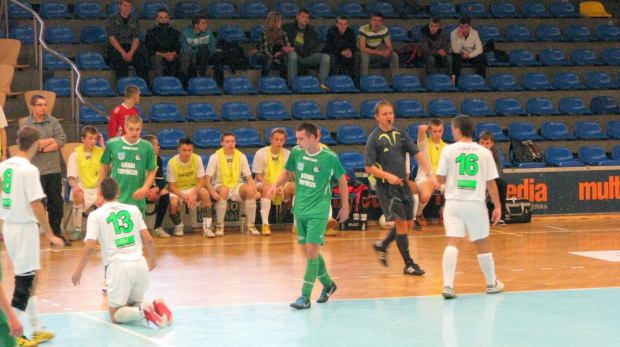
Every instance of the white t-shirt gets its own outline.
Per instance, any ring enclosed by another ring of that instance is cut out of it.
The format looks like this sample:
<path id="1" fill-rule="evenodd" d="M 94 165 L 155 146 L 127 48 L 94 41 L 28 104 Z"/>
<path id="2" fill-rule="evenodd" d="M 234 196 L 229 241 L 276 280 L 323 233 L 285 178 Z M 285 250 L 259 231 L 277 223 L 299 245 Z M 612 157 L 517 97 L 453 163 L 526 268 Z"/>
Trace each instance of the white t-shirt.
<path id="1" fill-rule="evenodd" d="M 486 195 L 487 181 L 497 178 L 498 174 L 494 160 L 490 151 L 474 142 L 457 142 L 457 143 L 445 146 L 440 156 L 436 175 L 446 176 L 445 193 L 445 199 L 450 200 L 485 201 Z"/>
<path id="2" fill-rule="evenodd" d="M 214 186 L 222 183 L 221 177 L 220 162 L 220 158 L 216 153 L 210 156 L 208 164 L 205 173 L 206 176 L 211 176 L 212 178 L 211 184 Z M 242 153 L 240 160 L 240 172 L 239 183 L 245 183 L 245 177 L 250 176 L 251 174 L 248 161 L 246 156 Z M 225 156 L 228 162 L 229 169 L 232 169 L 232 161 L 233 155 L 229 156 Z"/>
<path id="3" fill-rule="evenodd" d="M 267 171 L 268 155 L 270 154 L 269 149 L 269 145 L 260 149 L 256 152 L 252 166 L 252 172 L 257 173 L 263 174 Z M 284 158 L 283 163 L 286 163 L 290 155 L 290 150 L 283 148 L 282 151 Z M 274 162 L 278 160 L 279 155 L 273 155 Z"/>
<path id="4" fill-rule="evenodd" d="M 27 159 L 20 157 L 12 157 L 0 164 L 0 179 L 2 180 L 1 199 L 2 205 L 0 209 L 0 219 L 4 220 L 10 223 L 18 224 L 38 222 L 31 207 L 30 203 L 45 197 L 40 181 L 40 174 L 38 168 L 30 163 Z"/>
<path id="5" fill-rule="evenodd" d="M 101 246 L 102 259 L 105 266 L 115 262 L 134 261 L 139 260 L 142 256 L 142 241 L 140 230 L 148 229 L 142 217 L 142 214 L 136 206 L 124 204 L 119 202 L 108 202 L 101 207 L 90 213 L 88 219 L 85 240 L 98 240 Z"/>
<path id="6" fill-rule="evenodd" d="M 199 178 L 204 177 L 205 171 L 202 159 L 200 156 L 197 156 L 197 160 L 196 177 Z M 170 164 L 170 160 L 167 165 L 166 180 L 168 182 L 175 182 L 176 180 L 174 172 L 174 168 Z M 180 166 L 185 167 L 191 163 L 189 162 L 182 162 L 179 157 L 179 154 L 172 158 L 177 158 L 177 161 Z M 190 156 L 190 160 L 194 160 L 191 158 Z"/>
<path id="7" fill-rule="evenodd" d="M 76 178 L 77 182 L 81 185 L 81 180 L 79 176 L 79 167 L 77 161 L 77 152 L 75 151 L 70 154 L 70 155 L 68 159 L 67 166 L 67 178 L 73 177 Z M 84 152 L 85 156 L 87 160 L 91 160 L 90 159 L 92 155 L 92 152 Z"/>

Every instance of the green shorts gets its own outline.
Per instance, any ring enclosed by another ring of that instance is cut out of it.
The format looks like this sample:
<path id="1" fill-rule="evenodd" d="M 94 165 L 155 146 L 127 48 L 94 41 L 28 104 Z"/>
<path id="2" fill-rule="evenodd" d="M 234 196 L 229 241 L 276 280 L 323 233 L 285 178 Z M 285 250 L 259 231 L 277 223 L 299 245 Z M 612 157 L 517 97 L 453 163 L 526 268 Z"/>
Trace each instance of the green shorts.
<path id="1" fill-rule="evenodd" d="M 11 347 L 16 346 L 16 338 L 12 336 L 8 335 L 10 334 L 10 330 L 8 324 L 9 323 L 1 323 L 0 326 L 0 346 L 9 346 Z"/>
<path id="2" fill-rule="evenodd" d="M 328 222 L 327 218 L 323 218 L 303 217 L 300 218 L 296 217 L 298 243 L 301 244 L 312 243 L 324 245 L 324 239 L 326 227 Z"/>

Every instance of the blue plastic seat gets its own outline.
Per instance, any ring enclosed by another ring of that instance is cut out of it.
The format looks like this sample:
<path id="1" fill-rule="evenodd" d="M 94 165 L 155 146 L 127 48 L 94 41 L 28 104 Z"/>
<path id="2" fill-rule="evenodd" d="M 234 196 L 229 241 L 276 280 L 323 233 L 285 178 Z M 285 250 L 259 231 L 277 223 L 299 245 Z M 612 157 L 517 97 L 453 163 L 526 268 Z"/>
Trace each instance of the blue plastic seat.
<path id="1" fill-rule="evenodd" d="M 594 166 L 602 165 L 605 162 L 610 161 L 606 154 L 603 148 L 599 146 L 581 146 L 578 151 L 578 160 L 584 163 L 585 165 Z"/>
<path id="2" fill-rule="evenodd" d="M 348 1 L 338 2 L 337 11 L 338 15 L 342 15 L 346 16 L 350 18 L 366 18 L 368 15 L 363 9 L 359 2 Z"/>
<path id="3" fill-rule="evenodd" d="M 546 162 L 551 166 L 564 167 L 579 167 L 584 166 L 584 164 L 576 160 L 573 155 L 567 147 L 561 146 L 551 146 L 546 149 L 544 157 Z"/>
<path id="4" fill-rule="evenodd" d="M 446 18 L 458 18 L 459 14 L 456 11 L 455 5 L 451 3 L 447 2 L 440 2 L 434 1 L 431 5 L 430 10 L 431 16 L 435 17 Z"/>
<path id="5" fill-rule="evenodd" d="M 72 16 L 69 14 L 67 5 L 63 3 L 56 1 L 46 1 L 40 4 L 39 12 L 40 16 L 44 19 L 68 19 Z"/>
<path id="6" fill-rule="evenodd" d="M 559 122 L 544 122 L 541 127 L 541 135 L 544 140 L 553 141 L 559 141 L 574 140 L 576 139 L 569 131 L 565 123 Z"/>
<path id="7" fill-rule="evenodd" d="M 159 145 L 162 149 L 177 149 L 179 140 L 186 137 L 185 132 L 180 129 L 172 128 L 170 129 L 162 129 L 157 132 L 157 137 Z"/>
<path id="8" fill-rule="evenodd" d="M 176 104 L 172 103 L 164 102 L 166 103 L 158 103 L 151 105 L 149 112 L 149 117 L 152 122 L 160 123 L 173 122 L 184 122 L 185 120 L 182 116 L 180 111 Z"/>
<path id="9" fill-rule="evenodd" d="M 221 121 L 221 120 L 217 115 L 214 108 L 210 103 L 202 102 L 195 103 L 191 103 L 186 106 L 185 114 L 187 121 L 194 122 Z"/>
<path id="10" fill-rule="evenodd" d="M 260 43 L 261 38 L 265 28 L 261 25 L 255 25 L 257 26 L 253 26 L 250 31 L 250 38 L 251 42 L 258 43 Z"/>
<path id="11" fill-rule="evenodd" d="M 425 26 L 426 25 L 417 25 L 412 29 L 411 34 L 413 42 L 418 43 L 416 42 L 420 42 L 421 36 L 421 28 Z"/>
<path id="12" fill-rule="evenodd" d="M 108 5 L 106 10 L 108 14 L 108 15 L 112 15 L 116 13 L 120 12 L 120 2 L 113 2 Z M 140 18 L 140 15 L 138 14 L 136 6 L 133 6 L 131 11 L 131 15 L 135 17 Z"/>
<path id="13" fill-rule="evenodd" d="M 263 120 L 271 120 L 269 121 L 278 120 L 288 120 L 292 119 L 291 115 L 287 111 L 282 103 L 278 101 L 266 101 L 264 102 L 260 102 L 257 107 L 257 115 L 258 119 Z"/>
<path id="14" fill-rule="evenodd" d="M 512 65 L 519 66 L 541 66 L 542 64 L 536 60 L 536 58 L 533 53 L 527 50 L 519 49 L 514 49 L 509 54 L 509 60 Z"/>
<path id="15" fill-rule="evenodd" d="M 146 83 L 141 77 L 133 76 L 126 77 L 120 78 L 117 84 L 117 91 L 120 96 L 125 96 L 125 88 L 130 85 L 136 85 L 140 90 L 140 96 L 152 96 L 152 94 L 148 87 Z"/>
<path id="16" fill-rule="evenodd" d="M 299 8 L 298 7 L 296 3 L 297 2 L 292 2 L 284 1 L 282 2 L 277 2 L 274 4 L 273 11 L 279 12 L 282 16 L 284 18 L 292 18 L 296 17 L 297 12 Z"/>
<path id="17" fill-rule="evenodd" d="M 361 104 L 361 113 L 362 117 L 367 118 L 374 118 L 375 113 L 374 110 L 377 103 L 381 101 L 382 100 L 375 99 L 371 99 L 369 100 L 364 100 Z"/>
<path id="18" fill-rule="evenodd" d="M 51 44 L 65 44 L 69 43 L 73 44 L 78 42 L 74 34 L 70 28 L 65 26 L 60 26 L 58 27 L 50 27 L 45 30 L 45 39 L 46 43 Z"/>
<path id="19" fill-rule="evenodd" d="M 492 39 L 497 42 L 506 42 L 506 37 L 502 36 L 499 30 L 496 26 L 488 25 L 481 25 L 474 28 L 478 31 L 479 36 L 481 40 L 481 41 L 485 42 Z"/>
<path id="20" fill-rule="evenodd" d="M 613 25 L 600 25 L 596 27 L 595 32 L 596 37 L 603 41 L 614 42 L 616 42 L 620 40 L 620 29 L 617 27 Z"/>
<path id="21" fill-rule="evenodd" d="M 294 119 L 309 120 L 324 120 L 328 118 L 323 113 L 317 103 L 313 101 L 297 101 L 292 106 L 292 115 Z"/>
<path id="22" fill-rule="evenodd" d="M 222 93 L 216 83 L 212 78 L 206 77 L 192 77 L 188 82 L 188 89 L 189 95 L 221 95 Z"/>
<path id="23" fill-rule="evenodd" d="M 176 77 L 168 76 L 161 76 L 155 78 L 153 87 L 153 91 L 155 95 L 164 96 L 178 96 L 187 95 L 187 92 L 184 90 L 180 80 Z"/>
<path id="24" fill-rule="evenodd" d="M 54 56 L 51 53 L 45 52 L 43 54 L 43 66 L 45 70 L 70 70 L 71 66 L 67 63 Z M 66 58 L 66 55 L 62 53 L 59 54 L 63 56 Z"/>
<path id="25" fill-rule="evenodd" d="M 575 123 L 574 128 L 574 134 L 578 140 L 604 140 L 609 138 L 602 130 L 600 126 L 597 122 L 589 121 L 583 121 Z"/>
<path id="26" fill-rule="evenodd" d="M 571 52 L 570 57 L 571 62 L 575 65 L 583 66 L 588 65 L 603 65 L 598 59 L 593 51 L 589 49 L 576 49 Z"/>
<path id="27" fill-rule="evenodd" d="M 296 138 L 296 134 L 294 130 L 290 127 L 286 126 L 279 126 L 277 127 L 272 127 L 268 128 L 265 132 L 265 142 L 267 145 L 271 145 L 270 136 L 271 133 L 275 128 L 279 128 L 283 130 L 286 134 L 286 139 L 284 145 L 284 146 L 288 147 L 292 147 L 296 145 L 297 141 Z"/>
<path id="28" fill-rule="evenodd" d="M 393 79 L 393 83 L 394 91 L 399 92 L 405 93 L 414 92 L 422 92 L 427 90 L 421 84 L 417 76 L 410 74 L 402 74 L 400 75 L 396 75 Z"/>
<path id="29" fill-rule="evenodd" d="M 545 7 L 541 2 L 529 1 L 531 2 L 524 2 L 521 7 L 521 13 L 524 17 L 529 18 L 549 18 L 550 16 Z"/>
<path id="30" fill-rule="evenodd" d="M 63 97 L 71 95 L 71 81 L 67 78 L 50 77 L 50 78 L 45 79 L 44 90 L 55 92 L 57 97 Z"/>
<path id="31" fill-rule="evenodd" d="M 4 31 L 0 28 L 0 38 L 6 38 Z"/>
<path id="32" fill-rule="evenodd" d="M 364 157 L 361 153 L 353 151 L 347 151 L 338 153 L 338 157 L 342 165 L 346 170 L 363 171 L 365 170 L 365 164 Z"/>
<path id="33" fill-rule="evenodd" d="M 595 114 L 620 114 L 620 108 L 617 104 L 615 99 L 611 97 L 607 96 L 598 96 L 591 99 L 590 108 Z"/>
<path id="34" fill-rule="evenodd" d="M 291 92 L 288 88 L 284 79 L 280 77 L 274 77 L 266 76 L 261 78 L 260 76 L 258 84 L 259 92 L 265 94 L 291 94 Z"/>
<path id="35" fill-rule="evenodd" d="M 606 133 L 609 138 L 614 139 L 620 139 L 620 121 L 611 121 L 607 123 L 606 129 Z"/>
<path id="36" fill-rule="evenodd" d="M 617 66 L 620 65 L 620 48 L 607 48 L 602 51 L 601 56 L 602 63 L 606 65 L 613 65 Z"/>
<path id="37" fill-rule="evenodd" d="M 233 4 L 227 1 L 216 1 L 218 2 L 213 2 L 209 4 L 207 11 L 208 17 L 218 19 L 235 18 L 240 18 L 240 16 Z"/>
<path id="38" fill-rule="evenodd" d="M 451 99 L 433 99 L 428 103 L 429 112 L 430 116 L 435 117 L 450 117 L 458 115 L 459 113 Z"/>
<path id="39" fill-rule="evenodd" d="M 536 28 L 535 37 L 540 41 L 548 41 L 563 42 L 568 40 L 562 34 L 562 32 L 557 26 L 553 25 L 541 25 Z"/>
<path id="40" fill-rule="evenodd" d="M 456 29 L 458 29 L 458 25 L 448 25 L 443 28 L 445 34 L 448 41 L 449 43 L 451 40 L 451 32 L 452 32 Z"/>
<path id="41" fill-rule="evenodd" d="M 81 29 L 80 34 L 80 42 L 85 44 L 98 43 L 104 43 L 108 41 L 108 37 L 104 27 L 100 26 L 88 26 Z"/>
<path id="42" fill-rule="evenodd" d="M 142 18 L 147 19 L 155 19 L 157 16 L 157 10 L 161 9 L 162 8 L 166 9 L 169 13 L 171 16 L 172 14 L 168 5 L 162 2 L 150 1 L 148 1 L 143 3 L 141 11 L 142 13 Z"/>
<path id="43" fill-rule="evenodd" d="M 393 89 L 388 86 L 387 82 L 383 76 L 379 75 L 366 75 L 361 77 L 360 82 L 360 88 L 362 92 L 367 93 L 388 93 L 393 92 Z"/>
<path id="44" fill-rule="evenodd" d="M 193 139 L 194 143 L 197 148 L 217 148 L 221 147 L 221 138 L 222 134 L 220 130 L 216 128 L 201 128 L 194 131 Z M 208 162 L 203 161 L 205 168 Z"/>
<path id="45" fill-rule="evenodd" d="M 235 95 L 252 95 L 257 94 L 256 90 L 252 86 L 250 80 L 246 77 L 229 77 L 224 80 L 224 84 L 223 89 L 226 94 Z"/>
<path id="46" fill-rule="evenodd" d="M 255 19 L 260 18 L 266 18 L 269 12 L 265 4 L 259 1 L 248 1 L 242 3 L 241 10 L 241 16 L 244 18 L 251 18 Z"/>
<path id="47" fill-rule="evenodd" d="M 19 40 L 23 44 L 33 44 L 35 36 L 34 29 L 30 26 L 23 26 L 19 27 L 14 27 L 10 28 L 9 38 Z"/>
<path id="48" fill-rule="evenodd" d="M 190 19 L 194 16 L 202 13 L 202 9 L 201 5 L 197 2 L 193 1 L 182 1 L 175 4 L 174 10 L 174 14 L 176 18 L 183 19 Z"/>
<path id="49" fill-rule="evenodd" d="M 525 89 L 528 90 L 539 91 L 543 90 L 547 91 L 556 89 L 549 81 L 546 75 L 542 73 L 527 73 L 523 75 L 522 83 Z"/>
<path id="50" fill-rule="evenodd" d="M 400 26 L 396 25 L 391 25 L 387 27 L 390 35 L 390 38 L 392 42 L 413 42 L 413 39 L 408 36 L 407 30 Z"/>
<path id="51" fill-rule="evenodd" d="M 453 85 L 451 77 L 447 75 L 443 74 L 430 74 L 426 76 L 425 84 L 428 89 L 433 92 L 442 92 L 459 91 L 459 89 Z"/>
<path id="52" fill-rule="evenodd" d="M 248 104 L 244 102 L 226 102 L 221 107 L 221 116 L 224 121 L 237 121 L 256 120 L 250 109 Z"/>
<path id="53" fill-rule="evenodd" d="M 317 37 L 320 43 L 326 43 L 327 39 L 327 33 L 329 29 L 332 26 L 328 25 L 322 25 L 317 28 Z"/>
<path id="54" fill-rule="evenodd" d="M 542 97 L 534 97 L 536 98 L 531 98 L 527 100 L 526 105 L 526 109 L 528 114 L 537 115 L 557 115 L 561 114 L 554 108 L 553 104 L 550 99 Z"/>
<path id="55" fill-rule="evenodd" d="M 500 98 L 495 100 L 494 109 L 495 113 L 499 116 L 516 116 L 527 115 L 527 113 L 518 100 L 514 98 Z"/>
<path id="56" fill-rule="evenodd" d="M 582 41 L 595 41 L 598 39 L 593 36 L 590 30 L 586 26 L 580 25 L 570 25 L 566 30 L 566 36 L 569 41 L 579 42 Z"/>
<path id="57" fill-rule="evenodd" d="M 618 89 L 618 86 L 612 81 L 610 76 L 606 73 L 602 72 L 588 72 L 585 77 L 585 82 L 586 86 L 590 89 Z"/>
<path id="58" fill-rule="evenodd" d="M 410 138 L 415 142 L 417 142 L 419 135 L 419 127 L 423 124 L 409 124 L 407 128 L 407 133 Z M 417 160 L 416 163 L 417 165 Z"/>
<path id="59" fill-rule="evenodd" d="M 454 143 L 455 141 L 452 129 L 452 127 L 451 123 L 447 122 L 448 123 L 444 123 L 444 132 L 442 136 L 442 140 L 447 143 Z"/>
<path id="60" fill-rule="evenodd" d="M 247 160 L 250 167 L 252 167 L 253 163 L 254 157 L 253 155 L 248 153 L 244 153 L 245 156 Z"/>
<path id="61" fill-rule="evenodd" d="M 313 76 L 296 76 L 293 80 L 292 85 L 292 89 L 293 93 L 300 94 L 321 94 L 325 92 L 321 87 L 319 82 L 317 78 Z"/>
<path id="62" fill-rule="evenodd" d="M 357 125 L 344 125 L 337 128 L 336 140 L 339 144 L 348 145 L 365 144 L 368 140 L 367 136 L 364 130 L 361 126 Z"/>
<path id="63" fill-rule="evenodd" d="M 505 36 L 507 41 L 512 42 L 533 42 L 538 40 L 533 36 L 528 28 L 522 25 L 510 25 L 505 28 Z"/>
<path id="64" fill-rule="evenodd" d="M 423 107 L 419 101 L 412 99 L 403 99 L 397 100 L 394 104 L 394 110 L 396 117 L 401 118 L 412 118 L 429 117 L 428 113 L 424 111 Z"/>
<path id="65" fill-rule="evenodd" d="M 353 80 L 349 76 L 345 75 L 333 75 L 328 77 L 326 81 L 326 85 L 329 89 L 331 93 L 358 93 L 361 91 L 355 87 Z"/>
<path id="66" fill-rule="evenodd" d="M 551 3 L 550 10 L 552 16 L 558 18 L 580 18 L 581 16 L 576 10 L 573 4 L 569 2 L 564 2 L 557 1 Z"/>
<path id="67" fill-rule="evenodd" d="M 503 73 L 499 73 L 491 76 L 490 84 L 493 89 L 499 91 L 522 91 L 523 89 L 517 82 L 515 78 L 511 74 Z"/>
<path id="68" fill-rule="evenodd" d="M 104 124 L 108 122 L 108 118 L 103 116 L 87 107 L 86 105 L 80 105 L 79 110 L 79 120 L 80 124 Z M 96 108 L 105 113 L 106 111 L 103 106 L 98 104 L 93 104 Z"/>
<path id="69" fill-rule="evenodd" d="M 620 160 L 620 145 L 616 145 L 612 150 L 612 160 Z"/>
<path id="70" fill-rule="evenodd" d="M 466 92 L 487 91 L 491 91 L 491 88 L 486 85 L 485 79 L 481 76 L 477 74 L 461 74 L 458 80 L 458 85 L 461 90 Z"/>
<path id="71" fill-rule="evenodd" d="M 467 1 L 469 2 L 464 2 L 460 4 L 460 16 L 465 16 L 473 18 L 490 18 L 491 16 L 487 11 L 485 5 L 480 2 L 472 1 Z"/>
<path id="72" fill-rule="evenodd" d="M 540 62 L 545 66 L 568 66 L 572 65 L 566 58 L 563 52 L 559 50 L 555 49 L 543 49 L 539 53 Z"/>
<path id="73" fill-rule="evenodd" d="M 562 72 L 555 74 L 553 81 L 555 87 L 560 90 L 584 90 L 588 88 L 580 82 L 579 78 L 576 74 L 569 72 Z"/>
<path id="74" fill-rule="evenodd" d="M 392 5 L 393 4 L 391 4 L 387 2 L 375 1 L 369 3 L 367 9 L 368 7 L 368 13 L 371 14 L 375 12 L 381 12 L 384 16 L 386 18 L 396 18 L 398 17 Z"/>
<path id="75" fill-rule="evenodd" d="M 477 123 L 474 130 L 475 138 L 478 139 L 480 135 L 483 131 L 488 131 L 492 133 L 494 137 L 494 141 L 499 142 L 507 142 L 511 140 L 503 133 L 502 127 L 498 123 L 492 122 L 484 122 L 482 123 Z"/>
<path id="76" fill-rule="evenodd" d="M 246 35 L 242 28 L 236 25 L 221 25 L 217 31 L 217 36 L 218 40 L 226 40 L 230 42 L 248 43 L 250 40 Z"/>
<path id="77" fill-rule="evenodd" d="M 81 93 L 85 96 L 93 97 L 102 96 L 116 96 L 111 87 L 108 80 L 104 78 L 86 78 L 81 81 L 80 87 Z"/>
<path id="78" fill-rule="evenodd" d="M 319 126 L 320 130 L 320 135 L 321 137 L 319 142 L 328 146 L 335 145 L 337 145 L 337 143 L 332 137 L 330 132 L 327 128 L 323 126 Z"/>
<path id="79" fill-rule="evenodd" d="M 494 18 L 521 18 L 522 16 L 517 10 L 514 4 L 510 2 L 504 1 L 493 1 L 490 8 L 491 13 Z"/>
<path id="80" fill-rule="evenodd" d="M 260 139 L 260 135 L 256 129 L 248 127 L 238 127 L 240 128 L 235 128 L 231 130 L 236 136 L 236 147 L 262 147 L 266 144 Z"/>
<path id="81" fill-rule="evenodd" d="M 151 121 L 150 120 L 143 112 L 140 106 L 138 105 L 134 105 L 134 106 L 138 111 L 138 116 L 142 119 L 143 123 L 147 123 Z M 142 136 L 146 135 L 146 133 L 143 129 L 141 135 Z"/>
<path id="82" fill-rule="evenodd" d="M 106 64 L 102 55 L 96 52 L 82 52 L 77 54 L 75 62 L 78 68 L 88 70 L 96 69 L 100 69 L 107 70 L 108 68 L 107 64 Z"/>
<path id="83" fill-rule="evenodd" d="M 33 18 L 33 15 L 29 12 L 23 9 L 17 5 L 9 1 L 8 4 L 8 10 L 9 18 L 12 19 L 29 19 Z M 32 9 L 32 5 L 24 1 L 20 1 L 20 3 Z"/>
<path id="84" fill-rule="evenodd" d="M 516 140 L 524 140 L 541 141 L 544 139 L 538 135 L 536 128 L 529 122 L 514 122 L 509 124 L 508 131 L 508 135 L 511 139 Z"/>
<path id="85" fill-rule="evenodd" d="M 328 3 L 321 1 L 314 1 L 307 3 L 305 7 L 310 11 L 311 18 L 334 18 L 336 17 Z"/>
<path id="86" fill-rule="evenodd" d="M 327 117 L 330 119 L 360 119 L 361 115 L 358 113 L 353 105 L 350 101 L 342 100 L 334 100 L 327 103 Z"/>
<path id="87" fill-rule="evenodd" d="M 472 99 L 466 99 L 462 101 L 461 105 L 461 109 L 462 113 L 472 116 L 494 116 L 496 115 L 489 107 L 486 101 L 482 99 L 478 98 L 474 98 Z"/>

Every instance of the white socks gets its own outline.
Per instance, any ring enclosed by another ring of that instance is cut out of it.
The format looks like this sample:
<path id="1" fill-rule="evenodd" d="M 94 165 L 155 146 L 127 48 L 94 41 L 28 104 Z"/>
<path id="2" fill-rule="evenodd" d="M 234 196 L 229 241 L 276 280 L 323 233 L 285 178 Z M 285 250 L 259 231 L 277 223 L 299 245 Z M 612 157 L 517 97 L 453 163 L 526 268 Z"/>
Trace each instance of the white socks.
<path id="1" fill-rule="evenodd" d="M 415 220 L 418 214 L 417 213 L 418 208 L 419 204 L 419 198 L 417 194 L 413 194 L 414 203 L 413 206 L 413 216 L 414 220 Z"/>
<path id="2" fill-rule="evenodd" d="M 448 287 L 453 288 L 455 273 L 456 272 L 457 258 L 459 251 L 456 247 L 452 246 L 447 246 L 444 251 L 442 263 L 444 282 L 444 287 Z"/>
<path id="3" fill-rule="evenodd" d="M 263 226 L 269 224 L 268 220 L 272 202 L 271 201 L 270 199 L 266 198 L 260 198 L 260 212 Z"/>
<path id="4" fill-rule="evenodd" d="M 418 206 L 417 211 L 415 215 L 417 218 L 417 216 L 422 214 L 425 207 L 427 206 L 428 202 L 426 203 L 422 203 L 418 201 Z"/>
<path id="5" fill-rule="evenodd" d="M 220 200 L 215 202 L 214 207 L 216 214 L 217 225 L 219 226 L 223 226 L 227 207 L 227 200 L 223 199 Z"/>
<path id="6" fill-rule="evenodd" d="M 28 299 L 28 301 L 26 309 L 26 314 L 28 315 L 33 331 L 37 332 L 42 330 L 42 327 L 39 322 L 38 317 L 38 301 L 36 296 L 33 296 Z"/>
<path id="7" fill-rule="evenodd" d="M 142 319 L 143 315 L 138 307 L 121 307 L 115 312 L 114 317 L 115 320 L 120 323 L 127 323 L 138 320 Z"/>
<path id="8" fill-rule="evenodd" d="M 74 228 L 74 230 L 79 231 L 81 231 L 82 221 L 82 216 L 83 210 L 82 206 L 75 207 L 75 204 L 72 209 L 72 213 Z"/>
<path id="9" fill-rule="evenodd" d="M 494 286 L 496 281 L 495 270 L 494 260 L 492 254 L 493 253 L 487 253 L 483 254 L 478 254 L 477 258 L 480 266 L 485 276 L 487 285 Z"/>
<path id="10" fill-rule="evenodd" d="M 246 211 L 247 221 L 248 226 L 253 226 L 255 222 L 256 218 L 256 199 L 254 199 L 254 197 L 249 198 L 251 199 L 246 199 L 245 202 Z"/>

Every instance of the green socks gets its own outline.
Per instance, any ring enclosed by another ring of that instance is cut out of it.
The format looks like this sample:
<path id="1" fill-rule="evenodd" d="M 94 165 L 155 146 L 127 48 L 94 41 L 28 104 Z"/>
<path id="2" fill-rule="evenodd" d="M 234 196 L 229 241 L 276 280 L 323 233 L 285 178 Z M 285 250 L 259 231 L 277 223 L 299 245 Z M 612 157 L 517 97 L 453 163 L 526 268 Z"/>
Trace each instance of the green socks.
<path id="1" fill-rule="evenodd" d="M 319 262 L 318 273 L 318 278 L 324 287 L 331 287 L 333 283 L 328 273 L 327 272 L 325 262 L 322 256 L 319 254 L 318 258 Z"/>
<path id="2" fill-rule="evenodd" d="M 310 298 L 313 287 L 319 272 L 320 263 L 319 258 L 315 259 L 307 260 L 306 272 L 304 276 L 304 280 L 302 288 L 302 296 L 309 300 Z"/>

